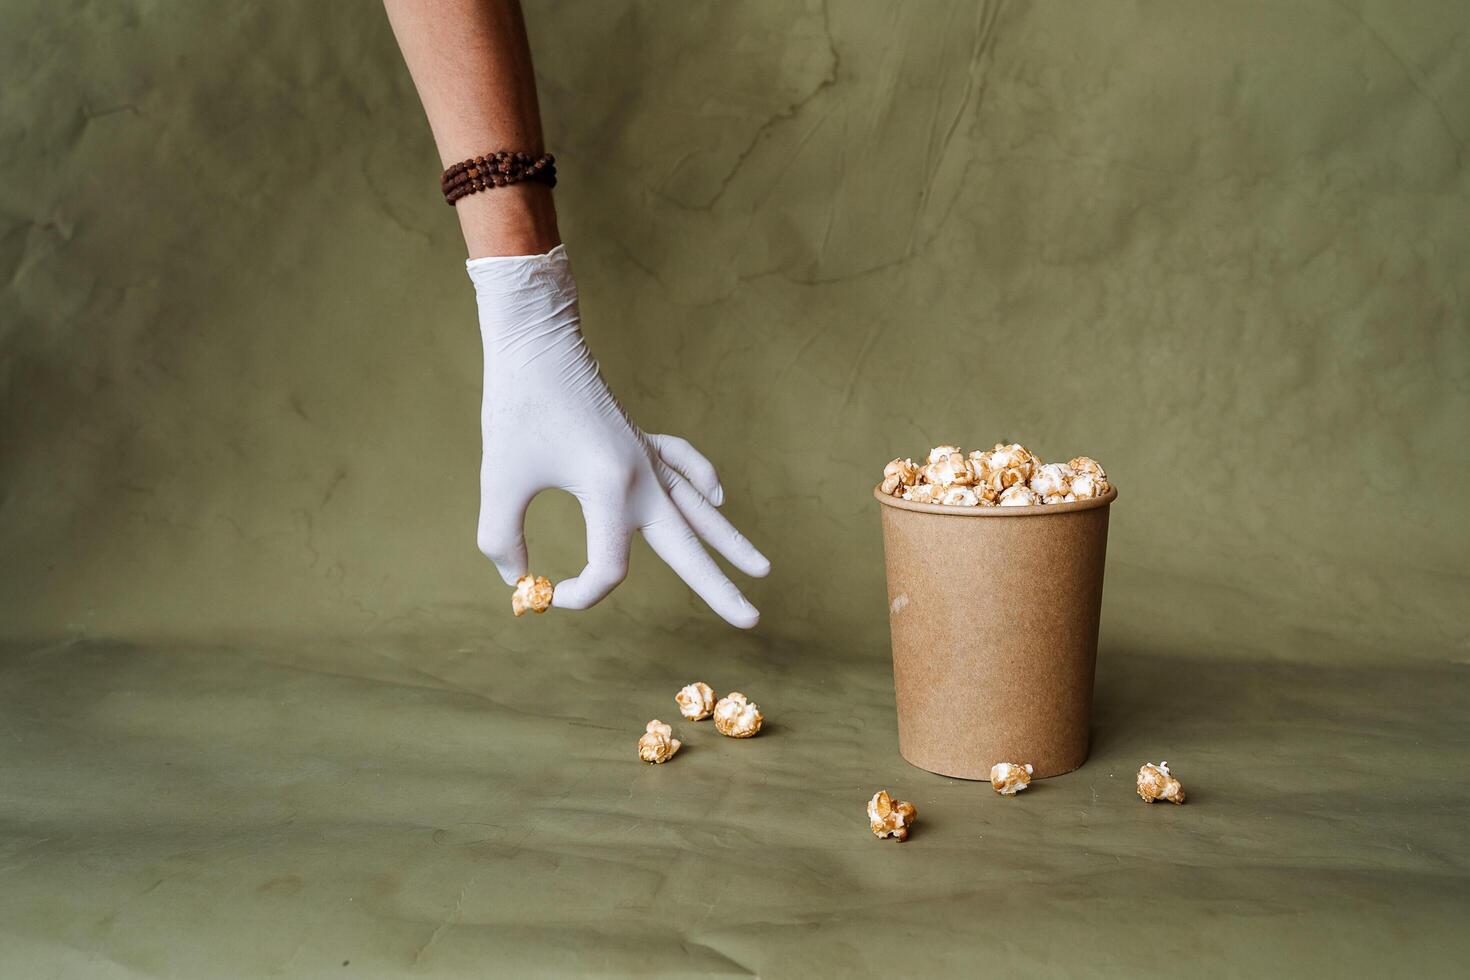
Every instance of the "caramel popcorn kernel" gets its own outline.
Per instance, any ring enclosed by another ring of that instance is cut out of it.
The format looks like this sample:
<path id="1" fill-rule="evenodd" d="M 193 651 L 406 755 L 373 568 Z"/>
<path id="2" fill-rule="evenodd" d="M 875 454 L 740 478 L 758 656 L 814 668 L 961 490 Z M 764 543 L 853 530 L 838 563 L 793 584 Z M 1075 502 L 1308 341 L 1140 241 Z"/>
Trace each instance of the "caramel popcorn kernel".
<path id="1" fill-rule="evenodd" d="M 1070 486 L 1074 473 L 1066 464 L 1050 463 L 1039 467 L 1029 481 L 1030 488 L 1044 499 L 1052 497 L 1061 497 L 1070 493 Z"/>
<path id="2" fill-rule="evenodd" d="M 1000 495 L 999 506 L 1029 506 L 1041 503 L 1041 498 L 1026 485 L 1019 483 L 1008 488 Z"/>
<path id="3" fill-rule="evenodd" d="M 688 720 L 697 721 L 710 717 L 714 710 L 715 700 L 713 689 L 705 682 L 695 682 L 686 686 L 676 694 L 675 699 L 679 705 L 681 715 Z"/>
<path id="4" fill-rule="evenodd" d="M 661 764 L 671 759 L 681 746 L 680 740 L 673 738 L 671 726 L 655 719 L 647 724 L 645 733 L 638 740 L 638 753 L 641 760 L 651 764 Z"/>
<path id="5" fill-rule="evenodd" d="M 969 461 L 961 454 L 957 452 L 940 459 L 925 467 L 922 475 L 927 482 L 941 487 L 958 486 L 966 486 L 975 482 L 975 473 Z"/>
<path id="6" fill-rule="evenodd" d="M 1158 800 L 1166 800 L 1175 804 L 1183 804 L 1185 800 L 1185 793 L 1179 780 L 1172 775 L 1166 761 L 1156 765 L 1149 763 L 1144 764 L 1140 769 L 1137 776 L 1137 792 L 1146 804 Z"/>
<path id="7" fill-rule="evenodd" d="M 912 803 L 905 801 L 897 801 L 885 790 L 880 790 L 867 804 L 867 813 L 872 832 L 880 839 L 891 837 L 901 842 L 907 839 L 911 828 L 916 818 L 916 809 Z"/>
<path id="8" fill-rule="evenodd" d="M 979 497 L 971 487 L 955 485 L 945 490 L 939 501 L 942 504 L 953 506 L 964 506 L 971 507 L 979 505 Z"/>
<path id="9" fill-rule="evenodd" d="M 911 459 L 896 458 L 885 466 L 881 488 L 883 493 L 890 495 L 899 496 L 903 494 L 905 488 L 913 486 L 918 478 L 918 469 Z"/>
<path id="10" fill-rule="evenodd" d="M 954 454 L 962 454 L 960 447 L 951 445 L 941 444 L 931 449 L 926 458 L 926 462 L 930 464 L 936 463 L 941 459 Z"/>
<path id="11" fill-rule="evenodd" d="M 1110 484 L 1104 479 L 1090 474 L 1080 473 L 1071 480 L 1071 495 L 1077 500 L 1091 499 L 1105 495 L 1110 488 Z"/>
<path id="12" fill-rule="evenodd" d="M 1034 770 L 1032 764 L 1021 764 L 1002 762 L 993 766 L 990 772 L 990 782 L 994 789 L 1002 796 L 1013 796 L 1028 787 Z"/>
<path id="13" fill-rule="evenodd" d="M 554 593 L 554 588 L 550 580 L 543 576 L 533 576 L 528 574 L 518 578 L 512 598 L 512 608 L 514 616 L 519 617 L 530 611 L 539 614 L 544 613 L 551 605 Z"/>
<path id="14" fill-rule="evenodd" d="M 904 489 L 902 499 L 913 502 L 933 504 L 938 503 L 942 494 L 942 488 L 926 483 Z"/>
<path id="15" fill-rule="evenodd" d="M 1105 480 L 1106 473 L 1098 462 L 1090 457 L 1084 456 L 1080 456 L 1072 458 L 1067 465 L 1071 470 L 1078 474 L 1084 474 Z"/>
<path id="16" fill-rule="evenodd" d="M 714 709 L 714 723 L 718 733 L 735 738 L 747 738 L 756 735 L 760 730 L 763 720 L 757 704 L 749 701 L 743 693 L 733 692 L 719 700 Z"/>

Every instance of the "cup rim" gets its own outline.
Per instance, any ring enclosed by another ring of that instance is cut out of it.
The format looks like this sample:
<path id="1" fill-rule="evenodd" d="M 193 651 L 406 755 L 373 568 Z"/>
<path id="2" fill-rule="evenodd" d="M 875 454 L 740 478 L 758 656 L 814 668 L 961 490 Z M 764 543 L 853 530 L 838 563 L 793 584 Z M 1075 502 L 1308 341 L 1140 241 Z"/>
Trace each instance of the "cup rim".
<path id="1" fill-rule="evenodd" d="M 1108 492 L 1100 497 L 1058 504 L 1042 504 L 1019 506 L 988 506 L 964 507 L 951 505 L 919 503 L 905 500 L 883 493 L 880 483 L 874 486 L 873 494 L 881 504 L 901 510 L 955 517 L 1033 517 L 1074 512 L 1108 506 L 1117 498 L 1117 486 L 1111 486 Z"/>

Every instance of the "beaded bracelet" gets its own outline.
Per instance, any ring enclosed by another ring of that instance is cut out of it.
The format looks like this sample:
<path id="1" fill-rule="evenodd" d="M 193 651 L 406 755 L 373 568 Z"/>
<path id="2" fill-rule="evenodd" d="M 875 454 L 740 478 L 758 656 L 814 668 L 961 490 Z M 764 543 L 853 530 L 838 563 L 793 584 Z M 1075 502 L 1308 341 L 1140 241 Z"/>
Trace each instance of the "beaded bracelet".
<path id="1" fill-rule="evenodd" d="M 441 188 L 447 204 L 453 206 L 461 198 L 480 191 L 526 181 L 540 182 L 550 188 L 556 185 L 555 158 L 548 153 L 535 158 L 528 154 L 502 150 L 487 156 L 479 156 L 450 166 L 441 177 Z"/>

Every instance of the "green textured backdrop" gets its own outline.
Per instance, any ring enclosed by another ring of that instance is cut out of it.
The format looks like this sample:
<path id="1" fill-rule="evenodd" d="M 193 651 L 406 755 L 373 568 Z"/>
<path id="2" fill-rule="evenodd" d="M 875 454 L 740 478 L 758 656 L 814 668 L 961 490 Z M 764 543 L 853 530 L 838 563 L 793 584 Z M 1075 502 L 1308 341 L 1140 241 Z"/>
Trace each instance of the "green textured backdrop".
<path id="1" fill-rule="evenodd" d="M 564 162 L 559 202 L 593 348 L 637 421 L 689 436 L 721 466 L 734 519 L 774 558 L 776 574 L 752 588 L 767 630 L 842 630 L 871 653 L 884 645 L 880 553 L 870 485 L 885 459 L 945 440 L 1021 439 L 1051 457 L 1086 452 L 1103 460 L 1123 490 L 1112 539 L 1107 635 L 1159 647 L 1249 647 L 1317 658 L 1465 658 L 1470 513 L 1454 501 L 1470 478 L 1470 215 L 1465 144 L 1470 135 L 1469 17 L 1461 3 L 1182 5 L 586 4 L 534 5 L 529 12 L 550 144 Z M 345 631 L 502 614 L 506 596 L 474 547 L 479 342 L 456 224 L 436 196 L 436 154 L 381 12 L 356 5 L 9 4 L 3 43 L 3 510 L 3 599 L 7 631 L 33 635 L 332 625 Z M 688 616 L 696 602 L 644 550 L 612 606 L 656 620 Z M 566 575 L 578 566 L 577 534 L 540 504 L 531 530 L 537 564 Z"/>
<path id="2" fill-rule="evenodd" d="M 0 4 L 0 962 L 14 976 L 345 975 L 351 971 L 482 975 L 485 969 L 814 976 L 837 970 L 973 975 L 975 964 L 1061 976 L 1136 972 L 1140 954 L 1212 974 L 1454 973 L 1470 954 L 1467 759 L 1470 415 L 1470 7 L 1456 0 L 1222 3 L 529 3 L 528 15 L 561 212 L 593 351 L 639 424 L 688 436 L 721 467 L 733 520 L 774 559 L 774 575 L 748 588 L 765 617 L 753 635 L 724 629 L 641 544 L 628 582 L 596 611 L 512 621 L 505 587 L 475 549 L 480 349 L 459 229 L 437 195 L 437 156 L 381 10 L 375 4 L 8 2 Z M 904 767 L 895 752 L 878 518 L 870 490 L 884 461 L 943 440 L 981 445 L 1017 438 L 1047 456 L 1096 455 L 1116 480 L 1093 762 L 1011 801 Z M 692 730 L 673 765 L 639 769 L 631 739 L 693 674 L 761 700 L 772 722 L 760 739 L 735 744 Z M 567 498 L 549 495 L 532 508 L 532 566 L 559 578 L 581 566 L 580 523 Z M 899 848 L 867 836 L 861 803 L 881 784 L 920 804 L 921 830 Z M 1139 762 L 1163 753 L 1184 774 L 1190 805 L 1141 807 L 1127 784 Z"/>

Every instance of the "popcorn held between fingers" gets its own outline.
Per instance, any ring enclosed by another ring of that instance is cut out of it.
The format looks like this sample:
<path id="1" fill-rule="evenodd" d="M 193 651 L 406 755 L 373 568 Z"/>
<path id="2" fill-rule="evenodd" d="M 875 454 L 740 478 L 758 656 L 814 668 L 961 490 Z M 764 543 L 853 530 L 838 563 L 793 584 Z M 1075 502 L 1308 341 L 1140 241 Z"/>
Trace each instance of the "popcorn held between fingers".
<path id="1" fill-rule="evenodd" d="M 912 803 L 905 801 L 897 801 L 885 790 L 881 790 L 868 802 L 867 811 L 871 831 L 880 839 L 891 837 L 901 842 L 906 840 L 916 819 L 916 809 Z"/>
<path id="2" fill-rule="evenodd" d="M 671 759 L 681 746 L 680 740 L 673 738 L 671 726 L 655 719 L 647 724 L 645 733 L 638 740 L 638 752 L 641 760 L 651 764 L 661 764 Z"/>
<path id="3" fill-rule="evenodd" d="M 1013 796 L 1029 787 L 1033 770 L 1032 764 L 1019 764 L 1003 762 L 993 766 L 990 772 L 990 782 L 994 789 L 1002 796 Z"/>
<path id="4" fill-rule="evenodd" d="M 676 694 L 675 699 L 679 705 L 681 714 L 686 720 L 697 721 L 710 717 L 714 711 L 715 703 L 714 690 L 705 682 L 695 682 L 686 686 Z"/>
<path id="5" fill-rule="evenodd" d="M 529 611 L 539 614 L 546 612 L 551 605 L 554 593 L 554 586 L 545 576 L 522 575 L 517 581 L 512 598 L 512 608 L 514 616 L 519 617 Z"/>
<path id="6" fill-rule="evenodd" d="M 1158 800 L 1166 800 L 1175 804 L 1183 804 L 1185 800 L 1185 793 L 1179 780 L 1173 776 L 1166 761 L 1162 761 L 1158 764 L 1145 763 L 1140 769 L 1137 776 L 1137 792 L 1146 804 Z"/>
<path id="7" fill-rule="evenodd" d="M 764 719 L 757 704 L 749 701 L 743 693 L 732 692 L 717 703 L 714 709 L 714 725 L 719 733 L 734 738 L 748 738 L 756 735 L 760 730 Z"/>

